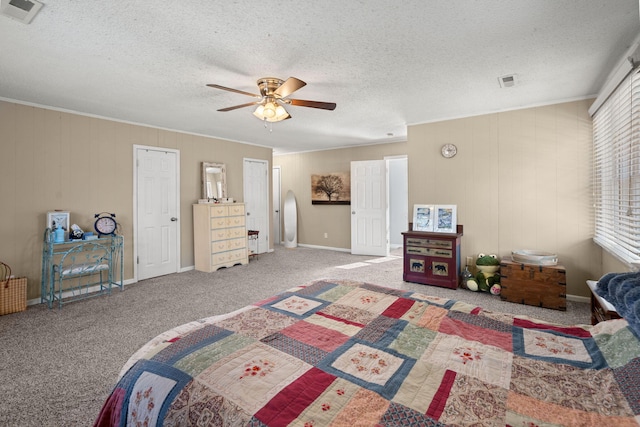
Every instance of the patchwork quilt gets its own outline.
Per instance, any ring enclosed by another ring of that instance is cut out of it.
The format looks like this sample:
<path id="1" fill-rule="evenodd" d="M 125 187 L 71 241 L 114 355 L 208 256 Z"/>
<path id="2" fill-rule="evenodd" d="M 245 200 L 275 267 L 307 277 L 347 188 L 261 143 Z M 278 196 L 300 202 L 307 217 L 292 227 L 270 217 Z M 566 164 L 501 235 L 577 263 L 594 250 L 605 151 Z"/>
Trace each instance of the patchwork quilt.
<path id="1" fill-rule="evenodd" d="M 204 319 L 177 328 L 158 337 L 134 355 L 96 420 L 95 426 L 163 425 L 168 426 L 445 426 L 640 426 L 640 342 L 622 318 L 594 325 L 563 326 L 520 316 L 487 311 L 467 303 L 364 283 L 341 280 L 318 280 L 288 291 L 228 315 Z"/>

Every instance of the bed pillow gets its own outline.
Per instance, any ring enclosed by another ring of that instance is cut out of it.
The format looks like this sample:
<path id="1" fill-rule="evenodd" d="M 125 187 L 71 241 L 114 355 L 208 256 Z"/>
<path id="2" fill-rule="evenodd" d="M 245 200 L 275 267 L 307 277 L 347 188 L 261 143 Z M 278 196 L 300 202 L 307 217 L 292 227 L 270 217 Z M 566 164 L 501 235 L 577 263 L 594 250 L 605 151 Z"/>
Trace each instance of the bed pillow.
<path id="1" fill-rule="evenodd" d="M 630 273 L 609 273 L 605 275 L 599 280 L 596 289 L 596 293 L 601 296 L 613 305 L 620 316 L 624 318 L 637 336 L 640 337 L 640 273 L 636 272 Z"/>

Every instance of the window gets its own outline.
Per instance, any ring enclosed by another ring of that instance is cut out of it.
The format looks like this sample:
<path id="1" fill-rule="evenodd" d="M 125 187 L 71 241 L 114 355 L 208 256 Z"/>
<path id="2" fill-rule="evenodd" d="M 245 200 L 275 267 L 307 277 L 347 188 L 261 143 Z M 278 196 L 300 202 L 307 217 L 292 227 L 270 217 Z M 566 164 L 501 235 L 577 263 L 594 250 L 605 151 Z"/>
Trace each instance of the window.
<path id="1" fill-rule="evenodd" d="M 594 241 L 625 263 L 640 266 L 640 74 L 635 69 L 620 84 L 593 116 L 594 159 L 593 189 L 595 212 L 595 230 Z"/>

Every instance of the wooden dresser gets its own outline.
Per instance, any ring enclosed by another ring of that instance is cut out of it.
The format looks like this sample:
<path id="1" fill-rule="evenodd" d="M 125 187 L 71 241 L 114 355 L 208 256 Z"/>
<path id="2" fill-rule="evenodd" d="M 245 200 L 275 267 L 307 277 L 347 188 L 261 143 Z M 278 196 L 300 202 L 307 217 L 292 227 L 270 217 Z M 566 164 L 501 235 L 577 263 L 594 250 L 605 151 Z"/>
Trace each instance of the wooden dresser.
<path id="1" fill-rule="evenodd" d="M 240 264 L 244 265 L 248 264 L 247 235 L 245 223 L 245 207 L 243 203 L 223 204 L 193 204 L 194 249 L 195 269 L 200 271 L 211 272 L 223 267 L 229 267 Z"/>
<path id="2" fill-rule="evenodd" d="M 462 234 L 462 226 L 458 225 L 456 233 L 448 233 L 413 231 L 403 232 L 404 242 L 404 264 L 403 281 L 439 286 L 454 289 L 458 287 L 460 268 L 460 245 Z"/>

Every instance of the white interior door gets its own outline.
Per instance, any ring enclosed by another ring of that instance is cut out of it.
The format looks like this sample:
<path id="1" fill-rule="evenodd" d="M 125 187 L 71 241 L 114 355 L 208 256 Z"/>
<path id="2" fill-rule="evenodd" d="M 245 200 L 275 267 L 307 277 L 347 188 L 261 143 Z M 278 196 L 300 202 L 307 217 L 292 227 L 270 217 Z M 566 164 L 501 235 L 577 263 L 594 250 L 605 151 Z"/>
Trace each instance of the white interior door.
<path id="1" fill-rule="evenodd" d="M 134 197 L 136 209 L 135 243 L 134 252 L 137 256 L 137 276 L 139 280 L 177 272 L 179 267 L 179 226 L 178 217 L 179 207 L 178 203 L 179 157 L 179 152 L 174 150 L 134 146 L 136 164 Z"/>
<path id="2" fill-rule="evenodd" d="M 408 230 L 409 215 L 408 208 L 408 163 L 406 155 L 401 157 L 385 158 L 388 162 L 389 184 L 388 198 L 389 212 L 389 240 L 391 249 L 403 247 L 403 237 L 402 233 Z"/>
<path id="3" fill-rule="evenodd" d="M 388 187 L 388 175 L 387 160 L 376 160 L 372 161 L 351 161 L 351 254 L 363 255 L 389 256 L 388 222 L 388 205 L 387 201 Z"/>
<path id="4" fill-rule="evenodd" d="M 268 164 L 267 160 L 247 159 L 245 157 L 243 169 L 243 185 L 247 230 L 259 230 L 257 253 L 263 253 L 268 251 L 269 243 L 269 193 Z"/>
<path id="5" fill-rule="evenodd" d="M 277 166 L 272 169 L 272 188 L 273 195 L 272 199 L 273 207 L 273 240 L 274 244 L 278 244 L 282 243 L 281 230 L 281 170 L 279 166 Z"/>

